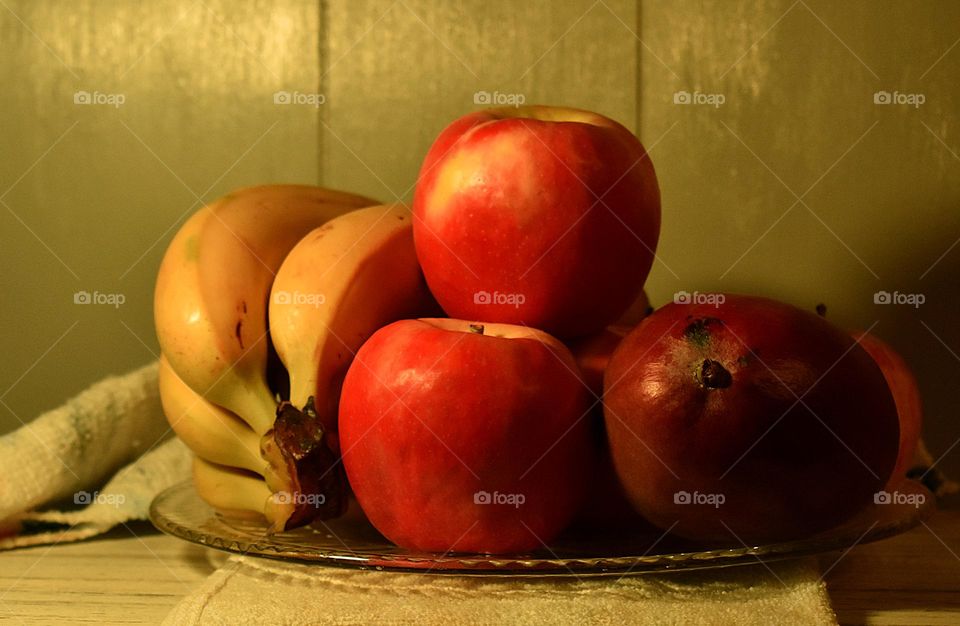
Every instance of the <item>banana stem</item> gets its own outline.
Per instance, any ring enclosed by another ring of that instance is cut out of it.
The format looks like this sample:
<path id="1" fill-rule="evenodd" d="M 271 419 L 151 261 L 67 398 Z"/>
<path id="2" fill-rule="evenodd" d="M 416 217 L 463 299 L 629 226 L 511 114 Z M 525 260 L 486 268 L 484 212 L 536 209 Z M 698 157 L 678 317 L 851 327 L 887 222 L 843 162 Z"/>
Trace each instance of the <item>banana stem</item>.
<path id="1" fill-rule="evenodd" d="M 289 402 L 283 401 L 277 409 L 273 428 L 265 434 L 261 442 L 261 452 L 268 465 L 266 480 L 274 495 L 268 503 L 266 512 L 275 530 L 288 529 L 304 525 L 316 519 L 331 519 L 344 514 L 347 503 L 347 483 L 340 458 L 331 448 L 328 433 L 315 411 L 311 397 L 302 411 Z"/>

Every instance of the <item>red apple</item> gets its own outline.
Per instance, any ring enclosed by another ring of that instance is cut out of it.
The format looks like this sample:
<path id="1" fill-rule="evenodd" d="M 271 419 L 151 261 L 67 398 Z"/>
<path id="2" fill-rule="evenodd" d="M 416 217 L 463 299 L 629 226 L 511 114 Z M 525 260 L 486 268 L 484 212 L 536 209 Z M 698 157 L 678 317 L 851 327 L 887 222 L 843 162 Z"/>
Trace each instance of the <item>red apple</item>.
<path id="1" fill-rule="evenodd" d="M 612 463 L 601 402 L 597 400 L 589 416 L 592 432 L 600 452 L 589 481 L 588 495 L 577 518 L 577 525 L 590 530 L 649 530 L 650 526 L 633 509 Z M 613 325 L 597 334 L 575 340 L 568 344 L 585 382 L 595 398 L 600 398 L 603 393 L 603 375 L 615 350 L 622 340 L 631 330 L 632 326 Z M 638 310 L 647 310 L 645 295 L 643 308 Z"/>
<path id="2" fill-rule="evenodd" d="M 653 166 L 640 141 L 623 126 L 599 114 L 568 108 L 534 106 L 483 110 L 457 119 L 440 134 L 423 161 L 414 197 L 414 234 L 417 251 L 429 288 L 450 317 L 528 325 L 564 338 L 598 332 L 622 315 L 639 294 L 652 263 L 660 229 L 660 196 Z"/>
<path id="3" fill-rule="evenodd" d="M 542 547 L 564 529 L 580 505 L 594 456 L 587 419 L 587 393 L 568 348 L 547 333 L 522 326 L 474 323 L 447 318 L 398 321 L 378 331 L 361 347 L 345 379 L 340 402 L 339 427 L 344 466 L 359 503 L 374 526 L 392 542 L 410 549 L 439 552 L 515 553 Z"/>
<path id="4" fill-rule="evenodd" d="M 616 348 L 622 340 L 641 320 L 652 312 L 647 294 L 643 290 L 626 313 L 617 320 L 617 322 L 594 334 L 569 340 L 567 344 L 570 349 L 586 383 L 595 396 L 603 396 L 603 378 L 604 372 Z"/>
<path id="5" fill-rule="evenodd" d="M 914 375 L 904 360 L 891 346 L 874 335 L 862 331 L 853 333 L 854 337 L 876 362 L 883 373 L 895 401 L 900 421 L 900 435 L 899 450 L 896 464 L 885 490 L 890 491 L 896 490 L 906 478 L 907 471 L 912 465 L 921 433 L 923 412 L 920 392 Z"/>
<path id="6" fill-rule="evenodd" d="M 581 338 L 568 342 L 569 347 L 583 379 L 594 396 L 603 396 L 603 379 L 606 368 L 616 348 L 633 327 L 613 325 L 596 334 Z"/>
<path id="7" fill-rule="evenodd" d="M 635 326 L 644 318 L 654 310 L 648 297 L 646 291 L 642 291 L 641 293 L 630 306 L 627 310 L 615 323 L 616 326 L 623 326 L 631 328 Z"/>
<path id="8" fill-rule="evenodd" d="M 711 304 L 668 304 L 641 322 L 620 344 L 605 373 L 605 416 L 615 467 L 635 508 L 653 523 L 690 539 L 754 542 L 799 537 L 837 525 L 869 503 L 889 478 L 897 457 L 899 430 L 896 406 L 878 365 L 849 335 L 814 314 L 772 300 L 726 294 Z"/>

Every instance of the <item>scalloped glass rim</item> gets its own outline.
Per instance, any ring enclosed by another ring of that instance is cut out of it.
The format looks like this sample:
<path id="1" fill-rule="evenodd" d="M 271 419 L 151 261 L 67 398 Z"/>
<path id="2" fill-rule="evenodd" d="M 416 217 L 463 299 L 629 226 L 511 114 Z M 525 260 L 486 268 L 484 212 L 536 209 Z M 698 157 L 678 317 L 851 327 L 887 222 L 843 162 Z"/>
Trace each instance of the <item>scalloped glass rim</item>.
<path id="1" fill-rule="evenodd" d="M 568 535 L 559 539 L 548 549 L 522 555 L 435 554 L 414 552 L 397 547 L 384 538 L 365 520 L 345 518 L 268 536 L 265 521 L 227 518 L 219 514 L 200 499 L 188 481 L 166 489 L 155 498 L 150 507 L 150 520 L 161 531 L 194 543 L 234 553 L 348 568 L 463 575 L 536 576 L 630 575 L 667 571 L 717 568 L 774 561 L 835 551 L 897 535 L 914 527 L 934 509 L 933 496 L 916 482 L 908 481 L 899 489 L 901 494 L 926 496 L 921 506 L 909 504 L 872 505 L 852 520 L 836 528 L 805 539 L 751 546 L 706 547 L 656 533 L 594 537 Z"/>

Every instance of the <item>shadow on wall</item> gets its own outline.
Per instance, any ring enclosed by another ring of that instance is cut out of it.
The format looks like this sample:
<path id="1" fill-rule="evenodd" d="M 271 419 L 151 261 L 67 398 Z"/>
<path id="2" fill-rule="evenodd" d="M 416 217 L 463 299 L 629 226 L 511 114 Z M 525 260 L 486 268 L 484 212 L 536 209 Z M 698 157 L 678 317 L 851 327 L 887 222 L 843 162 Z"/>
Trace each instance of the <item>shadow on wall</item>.
<path id="1" fill-rule="evenodd" d="M 935 458 L 945 453 L 941 468 L 954 477 L 960 474 L 960 455 L 956 454 L 958 448 L 949 449 L 958 442 L 956 393 L 960 371 L 960 354 L 954 346 L 960 346 L 960 284 L 957 279 L 960 274 L 960 245 L 954 247 L 934 265 L 937 257 L 956 244 L 960 234 L 954 230 L 939 230 L 924 241 L 899 240 L 891 246 L 888 264 L 903 264 L 902 274 L 921 277 L 902 285 L 891 285 L 905 299 L 923 300 L 919 305 L 901 304 L 877 305 L 880 322 L 874 331 L 894 346 L 904 357 L 916 374 L 924 401 L 925 437 Z M 954 202 L 941 208 L 943 216 L 960 214 L 960 202 Z"/>

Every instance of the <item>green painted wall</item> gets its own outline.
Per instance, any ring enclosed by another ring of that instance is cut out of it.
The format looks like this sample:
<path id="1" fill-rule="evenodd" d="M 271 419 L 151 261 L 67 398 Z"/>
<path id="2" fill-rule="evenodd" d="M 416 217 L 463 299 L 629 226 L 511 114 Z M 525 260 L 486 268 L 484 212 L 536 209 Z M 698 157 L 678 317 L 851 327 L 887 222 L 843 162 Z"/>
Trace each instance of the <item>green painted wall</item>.
<path id="1" fill-rule="evenodd" d="M 65 3 L 3 0 L 0 11 L 0 161 L 0 273 L 2 352 L 0 363 L 0 432 L 13 429 L 107 374 L 123 372 L 150 360 L 157 351 L 152 319 L 152 284 L 165 246 L 185 216 L 205 202 L 239 186 L 268 181 L 316 182 L 318 167 L 317 108 L 274 105 L 273 94 L 279 90 L 316 91 L 319 11 L 312 1 L 234 3 L 211 0 L 202 3 L 95 1 Z M 126 300 L 121 307 L 73 304 L 75 292 L 121 294 Z M 89 91 L 92 100 L 117 103 L 119 93 L 123 104 L 74 104 L 77 91 Z"/>
<path id="2" fill-rule="evenodd" d="M 637 116 L 636 7 L 628 1 L 606 2 L 525 3 L 473 1 L 450 3 L 414 0 L 396 3 L 389 0 L 364 0 L 356 2 L 331 4 L 327 11 L 329 52 L 324 61 L 324 85 L 331 95 L 321 127 L 324 162 L 324 179 L 327 184 L 357 189 L 388 201 L 398 197 L 408 202 L 424 154 L 440 131 L 454 118 L 482 107 L 483 91 L 506 102 L 559 103 L 596 110 L 632 125 Z"/>

